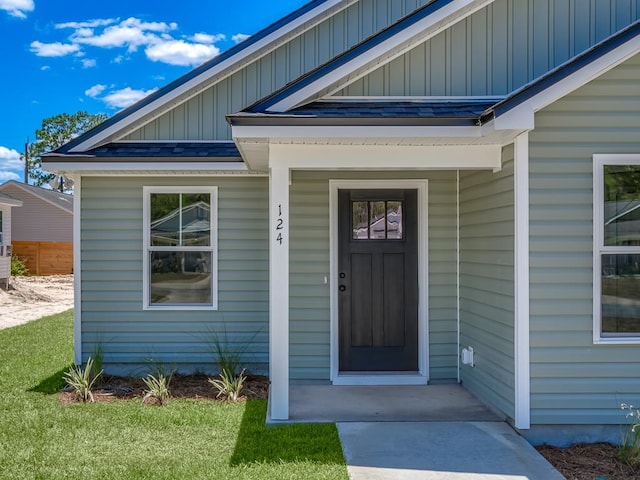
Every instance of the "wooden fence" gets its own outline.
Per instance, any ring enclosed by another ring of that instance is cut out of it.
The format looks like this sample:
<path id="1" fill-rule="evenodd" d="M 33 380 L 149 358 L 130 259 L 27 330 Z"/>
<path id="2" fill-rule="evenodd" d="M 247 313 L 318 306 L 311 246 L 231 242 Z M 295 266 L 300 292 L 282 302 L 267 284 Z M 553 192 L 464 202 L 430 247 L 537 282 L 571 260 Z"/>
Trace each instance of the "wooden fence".
<path id="1" fill-rule="evenodd" d="M 61 242 L 39 242 L 13 241 L 13 255 L 18 257 L 25 262 L 30 274 L 36 275 L 72 274 L 73 270 L 73 243 Z"/>

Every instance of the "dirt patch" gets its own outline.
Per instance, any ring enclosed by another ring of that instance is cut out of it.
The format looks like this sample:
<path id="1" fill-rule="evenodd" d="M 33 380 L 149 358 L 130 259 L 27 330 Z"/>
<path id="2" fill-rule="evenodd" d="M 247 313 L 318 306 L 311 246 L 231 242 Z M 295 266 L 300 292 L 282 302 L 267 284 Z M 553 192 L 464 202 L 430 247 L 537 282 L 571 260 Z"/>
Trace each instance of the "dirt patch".
<path id="1" fill-rule="evenodd" d="M 92 391 L 96 402 L 111 402 L 117 399 L 129 400 L 136 399 L 142 400 L 145 393 L 145 385 L 141 378 L 105 376 L 99 386 Z M 209 376 L 199 374 L 195 375 L 174 375 L 169 386 L 171 398 L 217 401 L 223 401 L 217 397 L 217 392 L 208 381 Z M 256 399 L 267 399 L 269 383 L 267 376 L 248 375 L 243 391 L 243 400 Z M 73 393 L 64 391 L 60 395 L 60 402 L 66 405 L 77 402 Z"/>
<path id="2" fill-rule="evenodd" d="M 616 480 L 640 480 L 640 471 L 619 461 L 618 456 L 618 447 L 607 443 L 598 443 L 594 444 L 580 444 L 565 448 L 560 448 L 548 446 L 541 446 L 536 449 L 563 475 L 569 480 L 593 480 L 597 479 Z"/>
<path id="3" fill-rule="evenodd" d="M 54 275 L 50 276 L 27 276 L 11 277 L 9 290 L 0 289 L 0 329 L 22 324 L 49 315 L 55 314 L 73 308 L 74 296 L 73 275 Z"/>

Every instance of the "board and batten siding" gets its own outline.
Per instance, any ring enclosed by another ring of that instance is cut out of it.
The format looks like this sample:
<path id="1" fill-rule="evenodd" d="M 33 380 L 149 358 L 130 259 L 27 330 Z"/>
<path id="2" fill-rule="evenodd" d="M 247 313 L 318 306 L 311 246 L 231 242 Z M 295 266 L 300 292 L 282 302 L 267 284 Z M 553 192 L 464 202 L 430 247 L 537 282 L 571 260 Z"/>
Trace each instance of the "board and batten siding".
<path id="1" fill-rule="evenodd" d="M 290 228 L 291 235 L 290 242 L 290 306 L 291 310 L 290 325 L 290 366 L 292 379 L 317 379 L 328 380 L 330 375 L 330 286 L 329 272 L 330 250 L 329 225 L 329 179 L 429 179 L 428 193 L 429 233 L 429 350 L 430 380 L 453 380 L 457 378 L 456 254 L 456 173 L 452 171 L 428 172 L 294 172 L 291 189 Z"/>
<path id="2" fill-rule="evenodd" d="M 592 156 L 597 153 L 640 153 L 640 55 L 636 56 L 536 114 L 535 120 L 536 128 L 530 135 L 530 241 L 531 295 L 530 299 L 531 357 L 531 424 L 618 424 L 626 421 L 619 407 L 622 402 L 637 404 L 640 393 L 640 345 L 593 345 L 592 282 L 593 261 Z"/>
<path id="3" fill-rule="evenodd" d="M 227 114 L 238 112 L 356 44 L 410 12 L 428 2 L 428 0 L 361 0 L 261 58 L 249 64 L 241 70 L 226 78 L 160 117 L 128 135 L 122 140 L 231 140 L 231 130 L 225 118 Z"/>
<path id="4" fill-rule="evenodd" d="M 514 361 L 514 231 L 514 150 L 512 145 L 503 148 L 503 167 L 500 172 L 478 171 L 460 172 L 460 347 L 473 347 L 475 355 L 475 366 L 461 365 L 460 378 L 465 387 L 510 417 L 514 417 L 515 386 Z"/>
<path id="5" fill-rule="evenodd" d="M 252 371 L 266 372 L 268 364 L 268 290 L 269 286 L 268 213 L 268 179 L 263 177 L 240 176 L 236 177 L 127 178 L 84 177 L 82 181 L 81 221 L 82 337 L 83 362 L 99 348 L 103 350 L 106 371 L 141 373 L 159 363 L 187 371 L 199 370 L 209 372 L 215 370 L 211 341 L 215 331 L 221 339 L 228 338 L 236 349 L 247 349 L 242 358 L 243 364 L 250 364 Z M 217 311 L 144 311 L 142 286 L 143 244 L 143 187 L 148 186 L 218 186 L 218 246 L 214 253 L 218 266 L 219 307 Z"/>
<path id="6" fill-rule="evenodd" d="M 20 188 L 9 184 L 2 191 L 14 198 L 22 201 L 23 205 L 12 220 L 13 231 L 12 236 L 13 241 L 40 242 L 73 242 L 73 214 L 54 205 L 31 193 L 26 192 Z"/>
<path id="7" fill-rule="evenodd" d="M 364 95 L 379 96 L 413 95 L 418 96 L 466 96 L 505 95 L 552 69 L 640 18 L 640 0 L 497 0 L 492 4 L 459 22 L 440 34 L 343 89 L 335 95 L 358 96 Z"/>

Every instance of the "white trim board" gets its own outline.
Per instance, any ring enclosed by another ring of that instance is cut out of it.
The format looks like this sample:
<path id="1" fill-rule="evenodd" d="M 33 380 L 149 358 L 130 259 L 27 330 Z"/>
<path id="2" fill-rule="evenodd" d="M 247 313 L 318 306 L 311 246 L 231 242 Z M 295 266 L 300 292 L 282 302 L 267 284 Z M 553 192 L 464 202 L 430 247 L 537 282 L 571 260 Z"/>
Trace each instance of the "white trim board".
<path id="1" fill-rule="evenodd" d="M 81 207 L 82 191 L 82 176 L 69 177 L 74 181 L 74 193 L 73 200 L 74 204 L 73 227 L 73 264 L 74 286 L 74 362 L 77 366 L 82 364 L 82 284 L 82 280 L 81 276 L 82 270 L 81 244 L 82 246 L 81 229 L 81 225 L 82 211 Z"/>
<path id="2" fill-rule="evenodd" d="M 329 180 L 330 259 L 330 380 L 337 385 L 377 385 L 427 384 L 429 377 L 428 278 L 428 179 L 408 179 L 406 180 Z M 418 246 L 418 362 L 419 375 L 368 375 L 340 374 L 339 370 L 338 293 L 338 189 L 393 189 L 416 189 L 418 193 L 418 221 L 419 225 Z"/>

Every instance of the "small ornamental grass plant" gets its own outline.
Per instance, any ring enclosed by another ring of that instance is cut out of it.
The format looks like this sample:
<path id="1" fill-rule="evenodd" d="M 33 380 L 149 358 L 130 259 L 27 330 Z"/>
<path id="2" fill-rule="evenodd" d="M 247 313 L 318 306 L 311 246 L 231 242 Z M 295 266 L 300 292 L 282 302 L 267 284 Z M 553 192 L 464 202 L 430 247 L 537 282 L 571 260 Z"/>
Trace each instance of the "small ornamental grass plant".
<path id="1" fill-rule="evenodd" d="M 102 370 L 96 373 L 94 368 L 93 359 L 89 357 L 84 368 L 80 365 L 72 365 L 67 372 L 65 372 L 63 376 L 68 385 L 73 389 L 76 399 L 85 402 L 94 402 L 94 397 L 92 393 L 92 388 L 98 377 L 102 374 Z"/>
<path id="2" fill-rule="evenodd" d="M 167 376 L 161 373 L 157 374 L 157 376 L 150 374 L 146 377 L 142 379 L 147 388 L 144 393 L 143 403 L 147 403 L 152 399 L 161 406 L 166 404 L 170 396 L 169 386 L 171 381 L 171 376 Z"/>
<path id="3" fill-rule="evenodd" d="M 17 256 L 13 255 L 11 258 L 11 276 L 21 276 L 28 275 L 29 271 L 26 265 L 26 262 L 22 260 Z"/>
<path id="4" fill-rule="evenodd" d="M 621 403 L 621 409 L 624 411 L 628 411 L 626 417 L 631 420 L 624 435 L 623 442 L 620 448 L 619 456 L 621 461 L 635 468 L 640 467 L 640 408 L 634 406 L 630 404 Z"/>
<path id="5" fill-rule="evenodd" d="M 214 388 L 218 390 L 217 398 L 223 397 L 226 401 L 234 403 L 238 402 L 243 398 L 241 394 L 243 390 L 246 379 L 247 379 L 244 368 L 237 376 L 227 370 L 222 370 L 219 376 L 215 378 L 209 378 L 208 381 Z"/>

